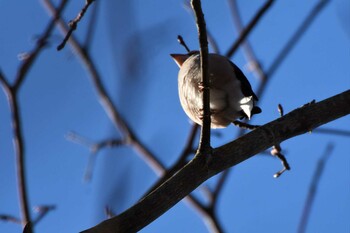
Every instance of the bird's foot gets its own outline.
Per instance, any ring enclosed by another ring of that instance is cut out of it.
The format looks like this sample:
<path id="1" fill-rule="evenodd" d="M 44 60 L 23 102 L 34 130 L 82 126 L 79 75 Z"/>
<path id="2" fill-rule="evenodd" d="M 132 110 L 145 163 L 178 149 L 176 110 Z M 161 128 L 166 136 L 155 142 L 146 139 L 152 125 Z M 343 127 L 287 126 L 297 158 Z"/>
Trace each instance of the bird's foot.
<path id="1" fill-rule="evenodd" d="M 236 120 L 232 122 L 234 125 L 240 128 L 251 130 L 257 129 L 257 128 L 261 126 L 257 125 L 253 125 L 246 123 Z"/>

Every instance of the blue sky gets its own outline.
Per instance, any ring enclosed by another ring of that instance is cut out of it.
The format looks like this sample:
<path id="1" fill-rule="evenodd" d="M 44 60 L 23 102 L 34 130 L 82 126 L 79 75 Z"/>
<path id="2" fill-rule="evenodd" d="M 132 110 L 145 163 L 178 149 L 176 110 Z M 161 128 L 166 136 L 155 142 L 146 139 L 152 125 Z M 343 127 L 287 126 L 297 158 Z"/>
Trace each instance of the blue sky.
<path id="1" fill-rule="evenodd" d="M 118 214 L 135 203 L 157 179 L 156 175 L 132 148 L 124 147 L 102 150 L 98 153 L 91 182 L 84 182 L 83 178 L 90 152 L 86 147 L 67 141 L 65 135 L 73 131 L 94 142 L 120 136 L 111 123 L 97 99 L 88 74 L 69 46 L 59 53 L 55 48 L 63 38 L 57 29 L 49 41 L 50 46 L 41 54 L 26 78 L 19 95 L 26 152 L 27 179 L 31 206 L 46 204 L 56 205 L 56 209 L 48 214 L 35 228 L 36 232 L 77 232 L 97 224 L 105 218 L 103 209 L 107 204 Z M 163 163 L 169 166 L 176 161 L 183 148 L 191 126 L 179 103 L 177 93 L 177 76 L 178 68 L 168 54 L 185 52 L 175 39 L 179 33 L 183 36 L 191 49 L 198 49 L 197 34 L 193 18 L 180 1 L 135 0 L 131 1 L 101 1 L 98 7 L 98 17 L 91 47 L 91 53 L 105 85 L 121 113 L 139 137 Z M 233 168 L 219 200 L 218 215 L 226 232 L 296 232 L 314 170 L 328 143 L 333 143 L 335 147 L 326 165 L 317 193 L 308 226 L 307 232 L 350 232 L 350 160 L 349 137 L 320 134 L 314 132 L 285 141 L 282 146 L 292 169 L 277 180 L 271 176 L 282 167 L 277 159 L 264 155 L 258 155 Z M 276 72 L 259 103 L 264 112 L 253 118 L 253 124 L 263 124 L 278 117 L 277 104 L 281 103 L 288 112 L 314 99 L 319 101 L 349 89 L 350 85 L 350 71 L 348 67 L 350 58 L 350 3 L 345 0 L 334 0 L 328 4 Z M 0 1 L 0 67 L 9 80 L 13 80 L 20 62 L 17 55 L 33 49 L 36 37 L 42 33 L 49 20 L 48 15 L 40 1 Z M 264 68 L 268 68 L 284 45 L 317 1 L 276 1 L 248 38 Z M 19 215 L 10 114 L 5 94 L 1 91 L 0 101 L 0 214 Z M 206 228 L 198 214 L 183 201 L 140 232 L 207 232 Z M 237 37 L 226 1 L 202 1 L 208 28 L 217 41 L 222 52 L 226 51 Z M 245 25 L 264 1 L 238 1 L 243 21 Z M 221 137 L 213 137 L 213 147 L 218 146 L 235 139 L 237 131 L 234 125 L 219 131 Z M 256 91 L 259 81 L 246 67 L 246 61 L 240 49 L 232 59 L 244 71 Z M 85 1 L 71 1 L 63 14 L 66 20 L 74 18 Z M 93 6 L 73 34 L 83 41 Z M 324 126 L 326 128 L 350 130 L 348 116 Z M 0 222 L 0 231 L 10 233 L 21 232 L 21 226 L 7 222 Z M 206 184 L 210 186 L 216 181 L 215 177 Z"/>

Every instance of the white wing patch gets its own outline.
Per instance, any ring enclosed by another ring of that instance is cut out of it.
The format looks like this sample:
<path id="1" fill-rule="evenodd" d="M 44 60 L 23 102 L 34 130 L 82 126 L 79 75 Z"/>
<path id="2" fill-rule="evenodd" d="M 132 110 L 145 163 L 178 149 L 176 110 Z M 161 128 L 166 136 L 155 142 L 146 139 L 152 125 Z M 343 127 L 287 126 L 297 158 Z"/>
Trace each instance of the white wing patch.
<path id="1" fill-rule="evenodd" d="M 253 96 L 248 96 L 250 97 L 245 97 L 240 100 L 240 106 L 241 108 L 248 117 L 249 121 L 251 117 L 251 112 L 253 108 L 254 104 Z"/>

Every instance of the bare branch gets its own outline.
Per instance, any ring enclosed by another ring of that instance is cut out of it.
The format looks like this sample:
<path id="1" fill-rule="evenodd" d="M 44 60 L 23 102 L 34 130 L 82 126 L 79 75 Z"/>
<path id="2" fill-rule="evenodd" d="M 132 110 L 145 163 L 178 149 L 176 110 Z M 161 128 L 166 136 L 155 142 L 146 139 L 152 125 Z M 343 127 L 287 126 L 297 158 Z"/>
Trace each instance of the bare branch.
<path id="1" fill-rule="evenodd" d="M 350 137 L 350 131 L 346 130 L 335 129 L 325 128 L 321 127 L 323 128 L 318 128 L 313 131 L 313 133 L 330 134 L 334 135 Z"/>
<path id="2" fill-rule="evenodd" d="M 32 65 L 45 46 L 48 38 L 49 38 L 54 27 L 55 18 L 58 18 L 61 12 L 64 8 L 67 2 L 66 0 L 62 0 L 57 10 L 55 10 L 54 19 L 51 20 L 44 32 L 37 42 L 35 47 L 26 57 L 23 61 L 16 77 L 13 86 L 9 84 L 1 71 L 0 72 L 0 79 L 3 89 L 7 96 L 11 114 L 11 122 L 12 126 L 14 147 L 16 162 L 17 183 L 20 207 L 21 215 L 21 223 L 25 228 L 24 232 L 33 232 L 31 221 L 31 218 L 29 210 L 29 203 L 28 199 L 25 166 L 25 147 L 22 132 L 21 116 L 18 98 L 18 90 Z"/>
<path id="3" fill-rule="evenodd" d="M 213 207 L 211 208 L 215 208 L 218 201 L 219 194 L 220 194 L 223 189 L 225 182 L 229 174 L 228 170 L 225 170 L 221 175 L 218 181 L 217 182 L 215 187 L 213 191 L 212 192 L 212 199 L 210 205 Z"/>
<path id="4" fill-rule="evenodd" d="M 259 21 L 261 19 L 265 12 L 267 12 L 267 11 L 274 2 L 274 0 L 268 0 L 264 5 L 257 13 L 254 17 L 250 22 L 246 28 L 242 31 L 239 37 L 234 43 L 231 47 L 226 54 L 227 57 L 232 57 L 232 56 L 238 48 L 240 45 L 246 38 Z"/>
<path id="5" fill-rule="evenodd" d="M 49 37 L 50 37 L 55 25 L 55 21 L 60 15 L 63 11 L 67 3 L 67 0 L 62 0 L 60 4 L 56 10 L 52 20 L 49 23 L 43 33 L 39 38 L 36 43 L 35 47 L 31 52 L 27 53 L 26 57 L 21 64 L 18 70 L 13 87 L 14 91 L 16 92 L 20 87 L 23 81 L 31 67 L 38 57 L 38 56 L 43 49 L 47 46 L 47 41 Z"/>
<path id="6" fill-rule="evenodd" d="M 94 36 L 94 33 L 96 26 L 98 15 L 98 11 L 99 7 L 98 6 L 100 5 L 100 1 L 97 1 L 94 6 L 92 10 L 91 16 L 88 23 L 88 28 L 86 33 L 85 40 L 83 44 L 84 44 L 84 48 L 87 50 L 89 50 L 91 44 Z"/>
<path id="7" fill-rule="evenodd" d="M 21 217 L 23 226 L 27 223 L 31 221 L 29 210 L 29 206 L 27 194 L 27 188 L 25 176 L 26 172 L 25 171 L 25 150 L 24 141 L 22 133 L 22 128 L 20 110 L 18 103 L 17 95 L 12 88 L 6 87 L 5 88 L 3 84 L 3 88 L 6 92 L 8 99 L 8 103 L 10 107 L 11 113 L 11 120 L 13 136 L 13 141 L 15 153 L 16 163 L 16 170 L 17 184 L 19 199 L 21 213 Z M 1 82 L 4 84 L 4 81 Z"/>
<path id="8" fill-rule="evenodd" d="M 109 219 L 115 216 L 114 212 L 112 211 L 110 207 L 106 206 L 105 209 L 105 213 L 108 219 Z"/>
<path id="9" fill-rule="evenodd" d="M 248 39 L 247 39 L 242 42 L 242 44 L 243 52 L 245 56 L 249 66 L 248 67 L 249 70 L 254 72 L 259 79 L 260 80 L 264 80 L 266 77 L 265 73 L 263 70 L 261 65 L 256 56 L 254 51 L 251 46 Z M 235 0 L 228 0 L 228 1 L 232 15 L 234 24 L 238 33 L 241 34 L 244 29 L 243 25 L 237 5 L 237 1 Z"/>
<path id="10" fill-rule="evenodd" d="M 41 206 L 37 206 L 35 207 L 35 211 L 39 213 L 38 214 L 34 220 L 33 219 L 32 225 L 36 225 L 39 222 L 51 211 L 57 208 L 56 207 L 55 205 L 43 205 Z"/>
<path id="11" fill-rule="evenodd" d="M 200 48 L 200 65 L 202 81 L 203 89 L 203 118 L 201 132 L 200 141 L 198 151 L 198 155 L 211 155 L 210 134 L 211 117 L 210 106 L 210 92 L 209 87 L 210 89 L 208 70 L 208 43 L 207 38 L 206 25 L 204 17 L 201 6 L 201 0 L 192 0 L 191 3 L 194 13 L 196 20 L 196 22 L 198 33 Z"/>
<path id="12" fill-rule="evenodd" d="M 20 117 L 20 110 L 18 104 L 17 97 L 16 93 L 6 80 L 6 78 L 2 72 L 0 72 L 0 80 L 4 91 L 7 96 L 11 112 L 11 120 L 13 135 L 13 141 L 15 153 L 16 162 L 17 184 L 21 215 L 21 222 L 23 226 L 27 223 L 31 221 L 29 211 L 29 207 L 27 195 L 27 191 L 25 179 L 25 172 L 24 159 L 25 155 L 24 146 L 24 142 L 22 132 Z"/>
<path id="13" fill-rule="evenodd" d="M 161 186 L 129 209 L 115 217 L 105 221 L 94 227 L 82 232 L 87 233 L 103 232 L 105 233 L 120 232 L 136 232 L 153 221 L 191 192 L 202 183 L 209 178 L 226 169 L 242 162 L 260 152 L 276 144 L 298 135 L 306 133 L 313 129 L 336 119 L 350 114 L 350 90 L 347 91 L 317 103 L 304 106 L 295 110 L 280 118 L 260 127 L 253 131 L 227 144 L 213 150 L 213 155 L 208 160 L 206 156 L 197 156 Z M 332 111 L 328 110 L 332 107 Z"/>
<path id="14" fill-rule="evenodd" d="M 179 43 L 179 44 L 183 46 L 189 54 L 190 50 L 191 51 L 183 39 L 184 38 L 180 35 L 179 34 L 177 38 Z"/>
<path id="15" fill-rule="evenodd" d="M 220 54 L 220 50 L 216 41 L 214 37 L 210 32 L 208 29 L 206 29 L 207 33 L 207 38 L 209 43 L 212 48 L 214 53 Z M 191 5 L 190 0 L 186 0 L 185 2 L 184 0 L 184 5 L 185 9 L 195 17 L 196 17 L 193 10 Z"/>
<path id="16" fill-rule="evenodd" d="M 66 139 L 72 142 L 88 147 L 93 154 L 97 153 L 100 150 L 104 148 L 109 148 L 116 147 L 124 145 L 127 145 L 127 141 L 123 139 L 109 139 L 103 140 L 99 142 L 93 142 L 90 140 L 74 132 L 70 132 L 66 135 Z"/>
<path id="17" fill-rule="evenodd" d="M 65 137 L 66 137 L 66 139 L 72 142 L 88 147 L 91 153 L 88 159 L 88 163 L 86 167 L 84 177 L 84 181 L 89 182 L 92 178 L 94 165 L 95 165 L 96 156 L 98 152 L 102 149 L 107 147 L 108 148 L 116 147 L 124 145 L 128 145 L 127 144 L 126 140 L 122 139 L 109 139 L 98 142 L 95 143 L 88 139 L 74 132 L 69 132 Z"/>
<path id="18" fill-rule="evenodd" d="M 83 64 L 87 70 L 90 76 L 93 86 L 97 93 L 98 98 L 101 104 L 111 121 L 114 125 L 116 129 L 120 131 L 127 142 L 127 144 L 132 145 L 135 150 L 137 150 L 142 157 L 157 174 L 164 174 L 164 165 L 156 157 L 139 139 L 129 126 L 117 109 L 116 105 L 112 101 L 104 86 L 100 75 L 88 51 L 82 47 L 80 43 L 71 35 L 69 42 L 72 47 L 80 58 Z M 63 34 L 67 34 L 69 30 L 63 20 L 60 17 L 56 22 L 62 33 Z M 48 11 L 53 15 L 55 14 L 55 10 L 50 0 L 43 0 Z"/>
<path id="19" fill-rule="evenodd" d="M 266 72 L 266 78 L 262 80 L 262 82 L 258 89 L 256 93 L 259 97 L 260 99 L 262 95 L 264 90 L 271 79 L 271 78 L 277 69 L 282 63 L 287 56 L 305 33 L 305 32 L 311 25 L 321 11 L 327 4 L 330 0 L 319 0 L 319 1 L 310 12 L 303 22 L 302 22 L 300 26 L 293 35 L 287 42 L 286 44 L 274 60 L 274 61 L 271 65 Z"/>
<path id="20" fill-rule="evenodd" d="M 277 178 L 281 176 L 285 171 L 290 170 L 290 167 L 288 162 L 284 155 L 281 153 L 282 149 L 281 150 L 280 144 L 275 144 L 277 145 L 274 145 L 271 151 L 271 155 L 275 156 L 281 161 L 283 168 L 281 170 L 274 174 L 274 178 Z"/>
<path id="21" fill-rule="evenodd" d="M 11 222 L 19 224 L 22 224 L 22 221 L 18 218 L 10 215 L 0 214 L 0 220 L 2 221 Z"/>
<path id="22" fill-rule="evenodd" d="M 309 190 L 300 221 L 298 229 L 298 233 L 302 233 L 306 232 L 306 229 L 311 210 L 315 197 L 317 193 L 317 188 L 319 183 L 326 164 L 326 161 L 331 154 L 333 150 L 334 146 L 333 144 L 329 143 L 326 148 L 323 155 L 319 160 L 313 176 L 312 181 L 310 185 Z"/>
<path id="23" fill-rule="evenodd" d="M 80 20 L 82 19 L 90 5 L 91 4 L 96 0 L 86 0 L 85 4 L 84 6 L 76 17 L 75 19 L 71 20 L 68 24 L 70 28 L 67 32 L 65 37 L 61 43 L 61 44 L 58 45 L 57 48 L 58 51 L 64 48 L 65 45 L 69 39 L 74 30 L 76 30 L 77 27 Z"/>
<path id="24" fill-rule="evenodd" d="M 254 130 L 255 129 L 259 127 L 259 125 L 252 125 L 244 122 L 238 121 L 240 120 L 236 120 L 232 122 L 234 125 L 242 129 Z"/>

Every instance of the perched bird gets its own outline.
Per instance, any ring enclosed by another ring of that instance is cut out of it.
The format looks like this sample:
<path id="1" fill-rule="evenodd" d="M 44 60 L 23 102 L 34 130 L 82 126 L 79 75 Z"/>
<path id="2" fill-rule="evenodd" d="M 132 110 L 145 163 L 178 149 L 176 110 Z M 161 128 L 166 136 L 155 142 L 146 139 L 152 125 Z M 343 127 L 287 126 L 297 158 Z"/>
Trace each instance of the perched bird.
<path id="1" fill-rule="evenodd" d="M 210 95 L 211 128 L 223 128 L 227 126 L 238 118 L 246 118 L 250 119 L 253 114 L 261 113 L 261 109 L 254 104 L 258 99 L 253 91 L 249 82 L 241 70 L 226 57 L 212 53 L 208 55 L 208 68 Z M 178 76 L 178 89 L 181 105 L 185 112 L 191 120 L 200 125 L 202 124 L 203 112 L 203 104 L 202 100 L 203 92 L 203 87 L 201 83 L 200 58 L 199 51 L 192 51 L 187 54 L 170 54 L 180 68 Z"/>

